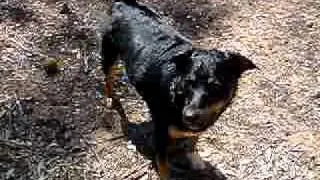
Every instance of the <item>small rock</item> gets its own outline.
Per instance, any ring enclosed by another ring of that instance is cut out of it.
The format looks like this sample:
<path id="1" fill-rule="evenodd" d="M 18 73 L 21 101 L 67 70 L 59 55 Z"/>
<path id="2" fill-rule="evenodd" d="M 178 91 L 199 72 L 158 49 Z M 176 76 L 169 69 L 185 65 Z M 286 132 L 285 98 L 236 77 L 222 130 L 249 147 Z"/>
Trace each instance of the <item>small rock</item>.
<path id="1" fill-rule="evenodd" d="M 56 75 L 60 70 L 59 71 L 58 61 L 56 60 L 50 60 L 45 64 L 44 68 L 47 74 L 50 76 Z"/>
<path id="2" fill-rule="evenodd" d="M 98 91 L 96 91 L 96 99 L 103 99 L 104 97 L 102 93 Z"/>
<path id="3" fill-rule="evenodd" d="M 129 150 L 136 151 L 136 146 L 132 144 L 132 141 L 128 141 L 127 148 Z"/>
<path id="4" fill-rule="evenodd" d="M 26 52 L 26 56 L 28 57 L 32 57 L 34 55 L 32 53 Z"/>
<path id="5" fill-rule="evenodd" d="M 308 28 L 312 28 L 314 26 L 314 22 L 307 22 L 306 25 Z"/>
<path id="6" fill-rule="evenodd" d="M 106 102 L 107 100 L 107 107 L 110 108 L 112 107 L 112 98 L 107 98 Z"/>
<path id="7" fill-rule="evenodd" d="M 204 158 L 206 158 L 212 155 L 212 152 L 210 150 L 204 149 L 200 152 L 199 151 L 199 155 Z"/>
<path id="8" fill-rule="evenodd" d="M 148 175 L 145 175 L 141 177 L 140 180 L 148 180 L 149 179 Z"/>
<path id="9" fill-rule="evenodd" d="M 61 9 L 60 14 L 71 14 L 72 12 L 70 8 L 68 6 L 66 2 L 64 5 L 63 3 L 62 10 Z"/>

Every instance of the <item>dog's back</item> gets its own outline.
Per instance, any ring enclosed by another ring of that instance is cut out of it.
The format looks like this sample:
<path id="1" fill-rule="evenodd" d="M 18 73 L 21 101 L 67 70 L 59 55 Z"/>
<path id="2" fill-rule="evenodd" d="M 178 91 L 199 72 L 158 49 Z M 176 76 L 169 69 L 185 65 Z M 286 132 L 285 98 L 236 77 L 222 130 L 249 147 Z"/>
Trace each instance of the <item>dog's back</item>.
<path id="1" fill-rule="evenodd" d="M 137 81 L 139 77 L 149 77 L 144 74 L 148 71 L 155 72 L 154 66 L 158 68 L 167 62 L 173 57 L 180 53 L 183 53 L 192 49 L 191 42 L 171 27 L 161 21 L 158 15 L 144 6 L 138 4 L 128 3 L 121 1 L 113 3 L 112 12 L 112 38 L 121 53 L 120 54 L 121 58 L 129 65 L 127 70 L 129 75 L 135 76 L 130 78 L 133 82 Z"/>
<path id="2" fill-rule="evenodd" d="M 191 42 L 176 31 L 170 26 L 161 21 L 158 15 L 145 6 L 139 4 L 133 0 L 122 0 L 113 3 L 112 12 L 112 25 L 107 29 L 102 41 L 102 54 L 103 58 L 102 63 L 106 75 L 108 75 L 108 71 L 118 57 L 125 61 L 128 74 L 131 82 L 139 93 L 147 103 L 151 113 L 154 126 L 155 149 L 158 169 L 162 178 L 167 177 L 168 167 L 168 158 L 167 154 L 170 143 L 175 141 L 180 138 L 187 138 L 191 136 L 197 136 L 212 125 L 231 102 L 236 93 L 238 80 L 243 72 L 257 67 L 250 60 L 237 53 L 225 52 L 216 49 L 210 50 L 205 50 L 193 48 Z"/>

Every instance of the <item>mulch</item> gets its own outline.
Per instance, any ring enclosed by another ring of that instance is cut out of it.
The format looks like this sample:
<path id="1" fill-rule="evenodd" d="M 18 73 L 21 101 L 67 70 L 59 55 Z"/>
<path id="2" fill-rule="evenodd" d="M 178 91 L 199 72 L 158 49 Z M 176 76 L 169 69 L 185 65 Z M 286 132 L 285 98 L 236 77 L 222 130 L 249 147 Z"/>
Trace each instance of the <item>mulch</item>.
<path id="1" fill-rule="evenodd" d="M 100 65 L 99 44 L 101 32 L 110 19 L 108 12 L 112 2 L 97 0 L 90 1 L 78 0 L 26 0 L 22 2 L 18 0 L 0 1 L 0 179 L 73 179 L 139 179 L 144 180 L 158 178 L 153 166 L 151 141 L 152 131 L 148 110 L 145 104 L 123 76 L 116 86 L 116 92 L 130 122 L 128 139 L 123 136 L 120 127 L 120 115 L 103 95 L 103 76 Z M 220 118 L 218 122 L 201 136 L 197 148 L 199 155 L 193 163 L 205 164 L 201 170 L 184 166 L 191 157 L 188 151 L 172 158 L 172 174 L 177 179 L 197 179 L 228 179 L 233 180 L 275 179 L 279 180 L 296 179 L 318 180 L 320 176 L 320 100 L 319 82 L 320 72 L 320 2 L 313 0 L 300 1 L 292 0 L 275 1 L 205 0 L 144 0 L 142 1 L 160 12 L 167 22 L 192 39 L 195 45 L 200 47 L 225 49 L 237 51 L 248 57 L 258 65 L 261 70 L 249 72 L 242 77 L 237 96 L 232 104 Z M 49 76 L 46 72 L 47 64 L 57 62 L 57 74 Z"/>

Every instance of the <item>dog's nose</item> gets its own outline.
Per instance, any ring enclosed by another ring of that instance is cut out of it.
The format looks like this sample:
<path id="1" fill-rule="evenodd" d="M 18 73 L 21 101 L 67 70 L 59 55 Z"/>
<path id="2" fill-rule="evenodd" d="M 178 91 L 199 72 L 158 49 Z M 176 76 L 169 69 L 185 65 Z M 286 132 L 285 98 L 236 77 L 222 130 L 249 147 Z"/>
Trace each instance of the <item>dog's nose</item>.
<path id="1" fill-rule="evenodd" d="M 185 110 L 184 115 L 185 117 L 190 118 L 194 117 L 195 115 L 195 111 L 193 110 L 187 109 L 189 110 Z"/>
<path id="2" fill-rule="evenodd" d="M 183 115 L 184 119 L 190 122 L 194 121 L 195 120 L 199 117 L 199 114 L 197 110 L 189 108 L 186 108 L 183 113 Z"/>
<path id="3" fill-rule="evenodd" d="M 211 122 L 209 118 L 206 113 L 204 113 L 201 109 L 195 108 L 186 107 L 183 111 L 183 116 L 182 120 L 184 124 L 185 128 L 190 129 L 190 130 L 199 132 L 204 130 L 207 129 Z"/>

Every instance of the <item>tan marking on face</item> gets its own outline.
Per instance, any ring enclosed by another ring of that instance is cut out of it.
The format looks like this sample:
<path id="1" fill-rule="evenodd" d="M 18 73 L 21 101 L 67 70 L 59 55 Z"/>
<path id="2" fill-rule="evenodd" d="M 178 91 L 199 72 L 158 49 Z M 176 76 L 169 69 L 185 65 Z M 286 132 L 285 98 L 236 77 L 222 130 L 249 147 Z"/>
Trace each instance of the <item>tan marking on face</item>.
<path id="1" fill-rule="evenodd" d="M 209 113 L 212 114 L 212 113 L 219 114 L 224 108 L 227 103 L 232 99 L 235 89 L 235 87 L 234 87 L 230 90 L 230 94 L 229 92 L 228 97 L 216 103 L 211 104 L 209 108 Z"/>
<path id="2" fill-rule="evenodd" d="M 217 103 L 212 104 L 209 108 L 209 113 L 211 114 L 215 113 L 213 114 L 217 114 L 221 112 L 224 107 L 226 103 L 225 101 L 220 101 Z"/>
<path id="3" fill-rule="evenodd" d="M 169 134 L 170 137 L 174 139 L 182 138 L 191 137 L 195 137 L 200 135 L 200 133 L 188 131 L 184 131 L 180 130 L 173 126 L 170 126 L 168 130 Z"/>

